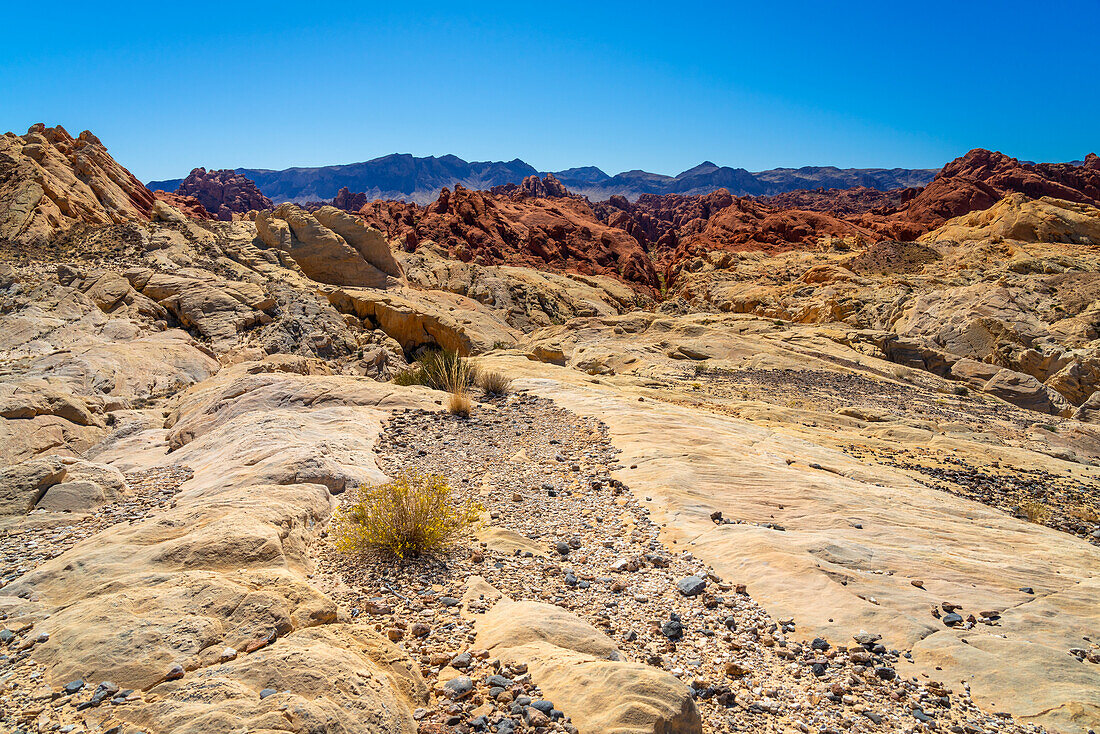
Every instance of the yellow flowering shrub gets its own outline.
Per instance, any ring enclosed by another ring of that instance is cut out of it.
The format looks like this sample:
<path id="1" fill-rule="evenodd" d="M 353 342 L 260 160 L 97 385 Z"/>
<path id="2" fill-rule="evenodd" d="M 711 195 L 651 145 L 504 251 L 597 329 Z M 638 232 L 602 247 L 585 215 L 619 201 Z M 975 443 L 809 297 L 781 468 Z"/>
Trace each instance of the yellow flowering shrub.
<path id="1" fill-rule="evenodd" d="M 334 516 L 331 528 L 337 550 L 350 554 L 375 553 L 400 559 L 414 558 L 441 550 L 449 545 L 476 521 L 478 507 L 458 500 L 442 476 L 408 472 L 403 472 L 384 484 L 350 490 L 352 501 L 339 509 Z"/>

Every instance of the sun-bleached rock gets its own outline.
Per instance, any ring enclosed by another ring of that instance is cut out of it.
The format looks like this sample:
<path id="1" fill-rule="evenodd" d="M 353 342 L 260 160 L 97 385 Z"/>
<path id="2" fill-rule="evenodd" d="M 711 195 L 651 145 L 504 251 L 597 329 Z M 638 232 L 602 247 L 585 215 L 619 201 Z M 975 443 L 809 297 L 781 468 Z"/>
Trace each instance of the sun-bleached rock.
<path id="1" fill-rule="evenodd" d="M 1072 406 L 1059 394 L 1049 389 L 1035 377 L 1003 368 L 982 387 L 983 391 L 1015 405 L 1042 413 L 1068 416 L 1072 411 Z"/>
<path id="2" fill-rule="evenodd" d="M 989 208 L 972 212 L 950 220 L 937 229 L 921 237 L 922 242 L 934 243 L 942 241 L 961 242 L 987 240 L 995 238 L 1036 243 L 1100 244 L 1100 210 L 1094 206 L 1045 196 L 1038 199 L 1032 199 L 1021 193 L 1011 193 Z"/>
<path id="3" fill-rule="evenodd" d="M 286 203 L 271 211 L 261 211 L 256 216 L 257 239 L 267 247 L 286 252 L 309 278 L 321 283 L 346 286 L 383 288 L 390 284 L 393 276 L 390 272 L 398 269 L 392 255 L 385 257 L 381 251 L 381 242 L 357 222 L 346 220 L 350 216 L 337 210 L 323 215 L 330 223 L 349 234 L 361 249 L 351 245 L 345 238 L 320 222 L 315 216 L 292 204 Z M 367 254 L 379 264 L 366 259 Z"/>
<path id="4" fill-rule="evenodd" d="M 573 614 L 557 606 L 536 602 L 517 602 L 502 598 L 477 623 L 476 645 L 506 663 L 524 663 L 544 694 L 569 715 L 580 731 L 644 734 L 693 734 L 702 731 L 701 719 L 689 689 L 670 674 L 650 666 L 625 661 L 612 640 Z"/>

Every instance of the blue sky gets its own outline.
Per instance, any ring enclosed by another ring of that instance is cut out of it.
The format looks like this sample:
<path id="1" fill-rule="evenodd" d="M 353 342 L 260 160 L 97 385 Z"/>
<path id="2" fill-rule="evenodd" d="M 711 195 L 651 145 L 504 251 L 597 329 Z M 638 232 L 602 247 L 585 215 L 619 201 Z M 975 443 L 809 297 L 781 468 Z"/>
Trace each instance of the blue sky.
<path id="1" fill-rule="evenodd" d="M 775 3 L 663 2 L 511 3 L 237 3 L 49 4 L 47 18 L 36 11 L 15 19 L 0 49 L 0 129 L 21 132 L 36 121 L 96 132 L 117 159 L 144 180 L 183 176 L 194 166 L 275 168 L 354 162 L 394 152 L 428 155 L 456 154 L 469 160 L 522 159 L 543 171 L 592 164 L 612 173 L 634 168 L 673 174 L 705 160 L 751 169 L 807 165 L 936 167 L 974 147 L 988 147 L 1030 160 L 1073 160 L 1100 148 L 1100 64 L 1092 37 L 1100 24 L 1100 0 L 1069 2 Z"/>

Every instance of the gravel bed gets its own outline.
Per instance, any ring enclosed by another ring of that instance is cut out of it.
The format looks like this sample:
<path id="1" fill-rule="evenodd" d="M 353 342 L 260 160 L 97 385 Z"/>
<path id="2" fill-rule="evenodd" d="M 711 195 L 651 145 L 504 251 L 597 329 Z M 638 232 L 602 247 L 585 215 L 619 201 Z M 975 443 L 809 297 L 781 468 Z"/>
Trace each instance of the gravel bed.
<path id="1" fill-rule="evenodd" d="M 335 597 L 347 616 L 383 632 L 410 653 L 433 688 L 433 705 L 418 713 L 422 732 L 572 731 L 568 712 L 549 707 L 550 716 L 530 715 L 539 684 L 524 671 L 505 669 L 486 651 L 472 649 L 475 625 L 458 612 L 467 577 L 479 575 L 511 598 L 548 602 L 571 610 L 612 637 L 627 659 L 664 669 L 692 688 L 707 732 L 788 731 L 823 734 L 845 731 L 1040 731 L 975 707 L 966 686 L 910 677 L 908 653 L 869 633 L 856 640 L 811 640 L 799 634 L 796 619 L 774 620 L 744 592 L 743 579 L 721 579 L 690 553 L 664 545 L 646 507 L 649 498 L 637 497 L 610 476 L 618 461 L 602 423 L 572 415 L 545 400 L 518 393 L 477 409 L 468 420 L 440 412 L 410 411 L 395 414 L 379 439 L 380 466 L 389 474 L 408 468 L 442 474 L 461 494 L 487 507 L 490 527 L 514 531 L 532 548 L 505 553 L 486 543 L 468 542 L 433 560 L 402 564 L 342 556 L 324 539 L 315 548 L 319 569 L 313 581 Z M 511 685 L 504 686 L 490 675 L 503 675 Z M 456 700 L 454 686 L 469 690 Z"/>
<path id="2" fill-rule="evenodd" d="M 918 475 L 917 479 L 927 486 L 992 506 L 1022 519 L 1028 519 L 1076 536 L 1100 547 L 1100 488 L 1093 482 L 1055 474 L 1040 469 L 1012 466 L 999 461 L 991 466 L 976 467 L 959 458 L 912 449 L 900 450 L 878 448 L 870 455 L 874 461 Z M 843 448 L 858 459 L 868 456 L 868 451 L 853 445 Z"/>

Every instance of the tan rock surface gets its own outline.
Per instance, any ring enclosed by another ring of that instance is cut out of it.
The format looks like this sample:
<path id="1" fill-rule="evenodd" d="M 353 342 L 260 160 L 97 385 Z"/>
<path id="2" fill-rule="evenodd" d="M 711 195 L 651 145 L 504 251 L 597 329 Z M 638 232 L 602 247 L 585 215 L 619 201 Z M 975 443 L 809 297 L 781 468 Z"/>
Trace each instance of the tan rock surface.
<path id="1" fill-rule="evenodd" d="M 579 731 L 651 734 L 689 734 L 702 731 L 700 717 L 687 687 L 669 674 L 649 666 L 624 661 L 613 641 L 593 627 L 560 607 L 543 603 L 500 600 L 478 621 L 476 645 L 508 663 L 525 663 L 542 690 L 561 709 L 569 712 Z"/>
<path id="2" fill-rule="evenodd" d="M 311 214 L 292 204 L 282 204 L 273 211 L 261 211 L 256 218 L 257 237 L 265 246 L 287 252 L 307 276 L 316 281 L 327 284 L 364 287 L 385 287 L 393 276 L 387 272 L 395 270 L 395 261 L 379 252 L 380 244 L 363 225 L 345 220 L 350 216 L 336 210 L 322 215 L 330 223 L 349 234 L 362 250 L 350 244 L 338 233 L 327 227 Z M 367 254 L 373 257 L 382 268 L 364 258 Z"/>
<path id="3" fill-rule="evenodd" d="M 649 333 L 616 335 L 610 326 L 639 319 L 634 316 L 552 335 L 572 345 L 571 362 L 594 349 L 641 358 L 628 376 L 591 379 L 575 371 L 510 357 L 490 360 L 494 368 L 535 378 L 516 383 L 584 415 L 597 416 L 609 426 L 613 442 L 623 450 L 620 478 L 639 495 L 652 496 L 655 519 L 667 523 L 667 538 L 709 562 L 729 581 L 746 583 L 751 594 L 777 618 L 796 617 L 802 635 L 824 634 L 841 644 L 863 628 L 883 635 L 888 644 L 912 649 L 918 669 L 948 680 L 968 680 L 979 703 L 1040 721 L 1061 722 L 1079 707 L 1094 705 L 1100 675 L 1066 653 L 1100 623 L 1095 607 L 1080 603 L 1100 584 L 1100 552 L 1093 546 L 1061 533 L 1015 519 L 991 508 L 930 489 L 893 470 L 860 461 L 825 446 L 868 439 L 864 436 L 793 427 L 822 415 L 758 411 L 752 422 L 693 407 L 639 399 L 638 375 L 652 376 L 661 362 L 649 340 L 704 341 L 719 358 L 786 364 L 811 340 L 754 334 L 752 324 L 730 324 L 721 335 L 705 327 L 707 317 L 689 317 L 681 327 L 650 337 Z M 956 633 L 929 614 L 929 607 L 946 599 L 968 610 L 1002 609 L 1001 638 L 976 630 Z M 989 450 L 937 431 L 888 428 L 892 445 L 929 441 L 974 453 Z M 715 526 L 709 515 L 717 509 L 739 523 Z M 956 653 L 996 645 L 997 655 L 965 656 Z M 1003 446 L 992 455 L 1008 458 L 1015 450 Z M 931 647 L 957 654 L 923 655 Z M 1086 475 L 1100 481 L 1095 467 L 1084 467 Z M 783 532 L 760 527 L 767 523 L 781 524 Z M 1032 453 L 1026 461 L 1042 463 L 1046 458 Z M 855 364 L 861 357 L 849 352 L 846 358 Z M 910 584 L 910 579 L 923 580 L 923 589 Z M 1034 596 L 1017 590 L 1033 586 Z"/>
<path id="4" fill-rule="evenodd" d="M 84 131 L 75 139 L 60 126 L 49 128 L 40 123 L 33 126 L 22 137 L 10 132 L 0 137 L 0 169 L 4 183 L 0 190 L 0 240 L 26 245 L 43 246 L 52 237 L 77 223 L 105 224 L 148 219 L 155 200 L 153 194 L 127 170 L 113 160 L 101 142 L 90 131 Z"/>
<path id="5" fill-rule="evenodd" d="M 1035 243 L 1059 243 L 1100 245 L 1100 210 L 1093 206 L 1044 196 L 1038 199 L 1030 199 L 1022 193 L 1012 193 L 988 209 L 977 211 L 949 220 L 941 227 L 921 237 L 921 241 L 932 243 L 943 241 L 964 242 L 997 238 Z"/>
<path id="6" fill-rule="evenodd" d="M 239 717 L 262 727 L 275 701 L 260 705 L 256 691 L 269 685 L 289 687 L 301 710 L 288 725 L 291 731 L 311 731 L 312 722 L 335 718 L 349 732 L 414 731 L 410 710 L 423 698 L 423 682 L 388 643 L 366 631 L 309 631 L 336 620 L 336 605 L 309 585 L 306 545 L 333 508 L 328 486 L 353 472 L 357 480 L 380 478 L 371 448 L 385 412 L 377 406 L 431 405 L 423 390 L 391 387 L 364 378 L 311 376 L 282 372 L 250 374 L 248 363 L 232 367 L 183 396 L 175 426 L 191 426 L 186 445 L 161 459 L 194 468 L 194 478 L 183 486 L 174 508 L 156 518 L 130 526 L 121 525 L 81 543 L 60 558 L 45 563 L 4 589 L 4 594 L 34 599 L 29 615 L 50 640 L 35 647 L 35 655 L 56 685 L 78 676 L 112 680 L 125 687 L 156 689 L 158 700 L 130 709 L 126 715 L 154 730 L 174 730 L 186 720 L 191 732 Z M 246 652 L 260 640 L 262 651 L 231 665 L 218 661 L 226 646 Z M 180 682 L 156 686 L 174 664 L 188 671 Z M 108 442 L 99 460 L 118 459 Z M 359 702 L 347 709 L 350 694 Z"/>

